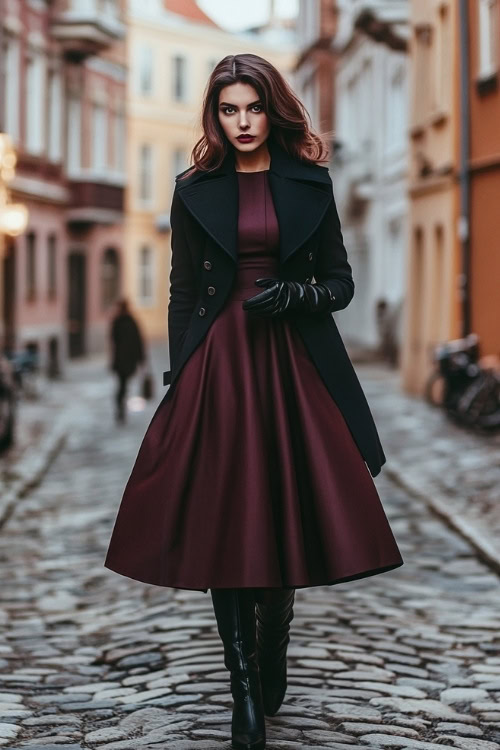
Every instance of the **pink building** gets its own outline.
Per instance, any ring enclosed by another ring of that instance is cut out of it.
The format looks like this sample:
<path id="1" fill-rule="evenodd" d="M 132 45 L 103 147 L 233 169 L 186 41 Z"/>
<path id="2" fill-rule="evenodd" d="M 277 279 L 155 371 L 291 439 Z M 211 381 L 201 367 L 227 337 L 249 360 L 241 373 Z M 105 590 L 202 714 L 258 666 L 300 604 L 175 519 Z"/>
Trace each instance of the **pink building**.
<path id="1" fill-rule="evenodd" d="M 32 347 L 38 349 L 43 370 L 55 376 L 63 367 L 65 358 L 102 350 L 106 343 L 107 328 L 111 310 L 122 286 L 122 229 L 125 174 L 125 30 L 121 0 L 2 0 L 5 9 L 0 13 L 2 66 L 0 128 L 13 138 L 18 155 L 17 175 L 12 184 L 13 199 L 27 204 L 31 216 L 26 234 L 8 242 L 3 263 L 3 329 L 5 346 L 19 348 Z"/>

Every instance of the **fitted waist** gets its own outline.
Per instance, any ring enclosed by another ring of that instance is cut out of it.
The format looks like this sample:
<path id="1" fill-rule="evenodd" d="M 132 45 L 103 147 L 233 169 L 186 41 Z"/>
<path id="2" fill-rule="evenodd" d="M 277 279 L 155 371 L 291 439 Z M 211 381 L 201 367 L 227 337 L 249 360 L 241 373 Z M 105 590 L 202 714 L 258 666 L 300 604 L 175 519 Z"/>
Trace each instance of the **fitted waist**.
<path id="1" fill-rule="evenodd" d="M 255 280 L 261 278 L 268 278 L 266 277 L 278 278 L 279 266 L 278 262 L 273 259 L 257 262 L 246 262 L 244 261 L 239 263 L 233 288 L 232 289 L 231 296 L 238 299 L 243 299 L 263 291 L 263 287 L 255 286 Z"/>

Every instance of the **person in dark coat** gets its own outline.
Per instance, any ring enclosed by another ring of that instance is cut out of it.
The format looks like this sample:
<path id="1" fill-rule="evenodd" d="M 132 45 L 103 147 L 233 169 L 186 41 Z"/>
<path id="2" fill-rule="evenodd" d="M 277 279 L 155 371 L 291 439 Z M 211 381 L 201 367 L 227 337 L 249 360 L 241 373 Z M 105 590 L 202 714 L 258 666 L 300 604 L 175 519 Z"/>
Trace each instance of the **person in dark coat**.
<path id="1" fill-rule="evenodd" d="M 137 323 L 130 311 L 127 299 L 123 298 L 117 302 L 117 313 L 112 320 L 110 330 L 110 341 L 112 353 L 111 370 L 116 373 L 118 380 L 115 396 L 116 411 L 115 415 L 118 422 L 124 422 L 126 418 L 126 410 L 125 406 L 128 382 L 130 377 L 134 375 L 138 366 L 145 361 L 144 341 Z"/>
<path id="2" fill-rule="evenodd" d="M 276 68 L 258 55 L 242 54 L 223 58 L 211 73 L 203 106 L 203 135 L 192 151 L 193 167 L 177 176 L 171 209 L 172 247 L 168 317 L 170 368 L 163 375 L 168 388 L 146 432 L 123 495 L 104 564 L 113 571 L 145 583 L 210 592 L 233 696 L 232 747 L 255 750 L 266 747 L 265 717 L 278 712 L 287 688 L 287 650 L 296 588 L 334 584 L 387 572 L 404 564 L 373 481 L 386 459 L 370 410 L 332 314 L 347 307 L 354 295 L 354 285 L 327 167 L 327 146 L 310 128 L 305 109 Z"/>

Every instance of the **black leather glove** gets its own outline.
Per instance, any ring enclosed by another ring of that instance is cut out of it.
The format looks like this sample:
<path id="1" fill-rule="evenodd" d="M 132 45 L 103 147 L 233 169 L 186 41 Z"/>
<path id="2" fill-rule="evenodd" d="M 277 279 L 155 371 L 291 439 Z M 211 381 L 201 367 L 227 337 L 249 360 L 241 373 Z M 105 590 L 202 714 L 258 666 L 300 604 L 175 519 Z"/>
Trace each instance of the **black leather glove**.
<path id="1" fill-rule="evenodd" d="M 289 310 L 299 311 L 308 314 L 315 314 L 331 312 L 335 305 L 335 298 L 328 287 L 324 284 L 318 283 L 288 281 L 272 278 L 261 278 L 254 281 L 257 286 L 265 287 L 265 290 L 250 298 L 244 300 L 242 304 L 243 309 L 254 314 L 268 316 L 278 316 Z"/>

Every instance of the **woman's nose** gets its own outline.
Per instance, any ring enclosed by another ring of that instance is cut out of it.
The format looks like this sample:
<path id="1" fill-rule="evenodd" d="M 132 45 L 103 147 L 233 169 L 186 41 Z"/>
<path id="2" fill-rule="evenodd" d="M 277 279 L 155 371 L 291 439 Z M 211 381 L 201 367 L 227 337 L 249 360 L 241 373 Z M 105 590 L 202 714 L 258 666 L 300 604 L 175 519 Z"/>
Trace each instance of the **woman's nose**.
<path id="1" fill-rule="evenodd" d="M 245 113 L 240 114 L 240 120 L 239 124 L 240 128 L 245 129 L 249 127 L 249 123 L 247 117 Z"/>

